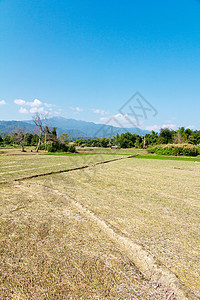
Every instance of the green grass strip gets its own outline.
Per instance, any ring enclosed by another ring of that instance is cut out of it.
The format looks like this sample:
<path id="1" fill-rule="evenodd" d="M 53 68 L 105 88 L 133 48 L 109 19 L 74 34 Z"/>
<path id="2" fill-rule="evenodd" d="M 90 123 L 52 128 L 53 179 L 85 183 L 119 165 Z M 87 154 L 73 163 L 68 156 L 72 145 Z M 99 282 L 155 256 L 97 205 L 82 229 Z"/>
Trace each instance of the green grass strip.
<path id="1" fill-rule="evenodd" d="M 140 159 L 149 159 L 166 160 L 172 160 L 189 161 L 195 161 L 200 162 L 200 158 L 194 157 L 196 158 L 192 157 L 180 157 L 170 156 L 152 155 L 138 155 L 133 158 Z"/>

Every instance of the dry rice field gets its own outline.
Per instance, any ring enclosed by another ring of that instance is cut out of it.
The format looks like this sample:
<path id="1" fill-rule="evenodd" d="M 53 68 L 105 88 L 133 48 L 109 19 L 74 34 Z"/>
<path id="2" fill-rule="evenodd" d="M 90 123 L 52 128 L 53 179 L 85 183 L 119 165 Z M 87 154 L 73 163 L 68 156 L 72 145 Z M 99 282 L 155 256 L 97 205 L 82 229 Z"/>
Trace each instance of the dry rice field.
<path id="1" fill-rule="evenodd" d="M 200 293 L 200 177 L 200 163 L 192 161 L 158 160 L 130 158 L 114 161 L 104 164 L 94 165 L 94 163 L 115 158 L 114 154 L 64 156 L 23 154 L 19 155 L 8 155 L 0 154 L 0 201 L 1 205 L 0 218 L 0 299 L 7 299 L 182 299 L 199 299 Z M 67 170 L 84 165 L 90 165 L 85 169 L 17 181 L 13 180 L 35 175 L 62 170 Z"/>

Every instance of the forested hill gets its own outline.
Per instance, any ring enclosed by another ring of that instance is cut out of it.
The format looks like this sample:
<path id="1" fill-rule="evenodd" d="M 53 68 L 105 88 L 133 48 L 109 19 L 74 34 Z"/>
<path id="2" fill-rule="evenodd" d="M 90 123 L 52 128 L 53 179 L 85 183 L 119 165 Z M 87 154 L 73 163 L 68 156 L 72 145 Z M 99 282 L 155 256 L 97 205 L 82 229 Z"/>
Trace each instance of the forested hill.
<path id="1" fill-rule="evenodd" d="M 0 134 L 5 135 L 9 134 L 10 133 L 20 132 L 22 130 L 26 132 L 31 132 L 31 133 L 35 131 L 36 129 L 34 124 L 33 123 L 29 123 L 22 121 L 0 121 Z"/>
<path id="2" fill-rule="evenodd" d="M 124 133 L 128 131 L 133 134 L 138 134 L 142 136 L 150 132 L 149 131 L 143 130 L 136 128 L 122 128 L 109 125 L 99 124 L 78 120 L 72 119 L 68 119 L 61 117 L 50 118 L 47 122 L 47 125 L 52 128 L 56 126 L 58 134 L 66 133 L 72 137 L 106 137 L 110 138 L 114 135 Z M 36 128 L 31 119 L 26 121 L 0 121 L 0 134 L 3 135 L 11 133 L 18 132 L 22 130 L 26 132 L 36 133 Z"/>

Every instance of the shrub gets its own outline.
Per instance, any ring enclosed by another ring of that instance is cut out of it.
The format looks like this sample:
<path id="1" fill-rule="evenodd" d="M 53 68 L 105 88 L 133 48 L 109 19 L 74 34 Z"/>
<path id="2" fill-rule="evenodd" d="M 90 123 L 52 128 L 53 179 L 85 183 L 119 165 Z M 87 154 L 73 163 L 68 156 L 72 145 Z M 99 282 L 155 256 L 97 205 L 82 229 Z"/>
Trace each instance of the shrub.
<path id="1" fill-rule="evenodd" d="M 150 153 L 154 153 L 160 155 L 165 155 L 182 156 L 195 156 L 200 155 L 200 148 L 195 146 L 187 145 L 180 146 L 176 145 L 169 145 L 165 146 L 159 146 L 147 148 L 147 151 Z"/>
<path id="2" fill-rule="evenodd" d="M 58 151 L 64 152 L 68 152 L 69 151 L 69 147 L 64 143 L 58 144 L 59 148 L 58 146 Z"/>
<path id="3" fill-rule="evenodd" d="M 45 144 L 40 144 L 39 149 L 40 150 L 45 150 Z"/>
<path id="4" fill-rule="evenodd" d="M 74 145 L 69 146 L 64 143 L 51 143 L 53 144 L 48 144 L 47 147 L 48 152 L 68 152 L 75 153 L 76 151 L 76 149 Z"/>
<path id="5" fill-rule="evenodd" d="M 75 145 L 71 145 L 71 147 L 70 145 L 68 151 L 72 153 L 75 153 L 76 151 Z"/>
<path id="6" fill-rule="evenodd" d="M 50 152 L 56 152 L 57 150 L 57 148 L 55 144 L 48 144 L 47 147 L 47 151 Z"/>

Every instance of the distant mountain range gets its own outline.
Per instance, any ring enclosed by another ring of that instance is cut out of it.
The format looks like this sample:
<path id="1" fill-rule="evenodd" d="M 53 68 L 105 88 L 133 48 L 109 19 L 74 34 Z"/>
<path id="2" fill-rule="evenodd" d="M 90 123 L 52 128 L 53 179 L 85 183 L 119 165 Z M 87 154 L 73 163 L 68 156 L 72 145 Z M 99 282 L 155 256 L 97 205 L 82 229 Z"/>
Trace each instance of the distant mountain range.
<path id="1" fill-rule="evenodd" d="M 97 124 L 95 123 L 72 119 L 68 119 L 61 117 L 53 117 L 48 120 L 47 125 L 51 128 L 56 127 L 58 135 L 64 133 L 68 134 L 70 138 L 71 137 L 83 138 L 102 137 L 106 137 L 111 138 L 113 135 L 129 132 L 133 134 L 138 134 L 142 136 L 150 132 L 146 130 L 142 130 L 138 128 L 124 128 L 112 126 L 113 125 Z M 27 132 L 33 133 L 37 133 L 37 129 L 35 125 L 31 119 L 26 121 L 0 121 L 0 134 L 5 135 L 9 133 L 20 132 L 20 130 Z"/>

